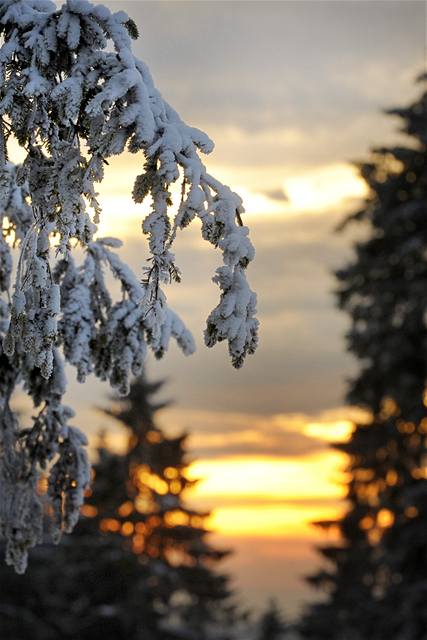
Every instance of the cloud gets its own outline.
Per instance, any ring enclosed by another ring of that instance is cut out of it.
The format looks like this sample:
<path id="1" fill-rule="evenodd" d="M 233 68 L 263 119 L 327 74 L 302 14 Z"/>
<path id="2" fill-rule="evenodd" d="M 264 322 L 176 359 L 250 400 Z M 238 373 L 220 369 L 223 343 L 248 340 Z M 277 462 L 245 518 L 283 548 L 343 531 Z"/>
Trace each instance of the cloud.
<path id="1" fill-rule="evenodd" d="M 173 405 L 160 413 L 161 424 L 166 431 L 176 433 L 186 432 L 190 434 L 189 440 L 190 458 L 197 460 L 214 460 L 258 457 L 276 459 L 290 459 L 299 458 L 328 450 L 329 442 L 347 439 L 351 430 L 353 420 L 360 420 L 364 417 L 361 412 L 348 407 L 338 407 L 332 410 L 307 414 L 300 413 L 260 415 L 247 413 L 185 409 Z"/>
<path id="2" fill-rule="evenodd" d="M 290 200 L 289 199 L 285 192 L 280 188 L 276 189 L 274 189 L 265 191 L 264 193 L 268 198 L 281 202 L 287 202 Z"/>
<path id="3" fill-rule="evenodd" d="M 325 2 L 283 3 L 273 2 L 251 3 L 228 2 L 226 11 L 215 3 L 174 2 L 148 3 L 119 3 L 120 7 L 125 7 L 141 26 L 141 38 L 135 44 L 136 51 L 149 63 L 159 88 L 180 112 L 196 123 L 239 124 L 248 131 L 276 128 L 286 122 L 310 130 L 320 122 L 335 130 L 337 138 L 343 134 L 343 127 L 362 111 L 371 112 L 388 105 L 389 101 L 401 100 L 403 82 L 408 89 L 415 72 L 423 67 L 425 30 L 422 3 L 413 1 L 403 2 L 384 1 L 364 3 Z M 395 82 L 388 82 L 391 74 Z"/>
<path id="4" fill-rule="evenodd" d="M 260 437 L 255 440 L 251 439 L 245 440 L 245 433 L 240 433 L 238 442 L 233 437 L 227 436 L 223 437 L 221 443 L 213 444 L 203 444 L 203 438 L 198 437 L 196 446 L 193 442 L 192 451 L 197 459 L 205 459 L 235 457 L 241 456 L 245 457 L 253 455 L 260 456 L 265 456 L 277 458 L 302 456 L 325 448 L 326 444 L 317 438 L 309 437 L 296 431 L 292 432 L 284 433 L 278 430 L 272 430 L 268 433 L 265 431 L 259 434 Z"/>

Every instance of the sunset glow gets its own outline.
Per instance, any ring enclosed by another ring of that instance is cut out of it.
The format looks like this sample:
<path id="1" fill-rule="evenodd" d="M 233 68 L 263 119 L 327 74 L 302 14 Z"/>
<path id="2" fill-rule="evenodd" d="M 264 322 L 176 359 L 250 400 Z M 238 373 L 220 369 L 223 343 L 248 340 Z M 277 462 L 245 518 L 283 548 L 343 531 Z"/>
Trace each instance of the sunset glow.
<path id="1" fill-rule="evenodd" d="M 341 510 L 336 507 L 316 506 L 314 505 L 310 508 L 303 505 L 288 507 L 285 502 L 281 505 L 276 506 L 242 507 L 223 507 L 217 508 L 207 522 L 211 529 L 219 533 L 231 536 L 251 536 L 284 538 L 293 536 L 304 537 L 316 537 L 317 531 L 311 523 L 320 520 L 337 518 Z"/>
<path id="2" fill-rule="evenodd" d="M 283 536 L 296 534 L 301 535 L 308 535 L 312 534 L 311 522 L 319 519 L 335 517 L 341 507 L 340 502 L 343 496 L 343 487 L 338 483 L 345 458 L 332 450 L 299 459 L 285 458 L 277 460 L 269 458 L 249 457 L 224 460 L 210 460 L 194 462 L 190 469 L 190 476 L 201 481 L 193 491 L 192 500 L 197 505 L 205 505 L 214 507 L 213 515 L 208 522 L 215 532 L 231 535 L 254 535 Z"/>
<path id="3" fill-rule="evenodd" d="M 327 451 L 323 453 L 304 457 L 300 460 L 293 458 L 286 458 L 278 460 L 267 458 L 242 458 L 214 461 L 203 461 L 195 462 L 191 467 L 191 477 L 204 479 L 199 486 L 199 494 L 205 498 L 222 496 L 226 497 L 249 496 L 253 498 L 263 498 L 267 501 L 272 498 L 291 499 L 315 499 L 328 497 L 339 498 L 342 494 L 342 490 L 337 483 L 337 470 L 344 460 L 341 455 L 332 451 Z"/>

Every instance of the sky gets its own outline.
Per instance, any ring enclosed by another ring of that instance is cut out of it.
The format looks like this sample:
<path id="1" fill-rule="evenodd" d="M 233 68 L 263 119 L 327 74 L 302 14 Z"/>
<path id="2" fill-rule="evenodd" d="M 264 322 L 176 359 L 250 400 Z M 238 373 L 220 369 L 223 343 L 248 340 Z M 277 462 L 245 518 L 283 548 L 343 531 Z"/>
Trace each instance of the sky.
<path id="1" fill-rule="evenodd" d="M 365 158 L 370 148 L 397 140 L 396 121 L 382 113 L 385 108 L 408 103 L 417 93 L 414 79 L 425 67 L 426 33 L 425 3 L 410 1 L 325 1 L 133 2 L 104 2 L 110 7 L 128 11 L 142 31 L 134 52 L 147 63 L 162 94 L 189 124 L 205 130 L 214 140 L 217 148 L 206 160 L 209 171 L 242 195 L 257 255 L 248 276 L 256 292 L 261 326 L 259 350 L 239 372 L 232 369 L 223 344 L 210 351 L 202 344 L 205 319 L 216 302 L 216 286 L 209 281 L 220 260 L 216 252 L 201 240 L 197 224 L 178 236 L 176 253 L 184 281 L 167 289 L 168 299 L 194 332 L 198 353 L 187 359 L 173 348 L 160 363 L 149 360 L 146 368 L 151 379 L 168 379 L 162 395 L 175 403 L 160 414 L 160 424 L 170 433 L 188 430 L 192 477 L 202 478 L 191 499 L 195 506 L 214 509 L 210 521 L 216 544 L 235 549 L 224 568 L 231 572 L 242 603 L 258 609 L 272 594 L 290 617 L 315 596 L 301 578 L 321 564 L 312 546 L 325 538 L 309 522 L 337 515 L 343 508 L 344 457 L 328 447 L 328 441 L 347 438 L 357 411 L 344 405 L 345 384 L 357 366 L 345 351 L 346 318 L 335 309 L 333 270 L 348 261 L 353 233 L 337 234 L 333 230 L 344 215 L 358 207 L 366 189 L 351 162 Z M 149 252 L 139 229 L 145 206 L 131 204 L 130 194 L 133 180 L 142 167 L 144 159 L 128 155 L 112 162 L 101 190 L 104 208 L 99 235 L 116 235 L 124 241 L 122 254 L 139 274 Z M 70 382 L 69 401 L 78 407 L 78 420 L 94 436 L 106 423 L 92 407 L 106 404 L 108 388 L 92 379 L 83 386 Z M 110 423 L 110 443 L 120 447 L 120 432 Z"/>

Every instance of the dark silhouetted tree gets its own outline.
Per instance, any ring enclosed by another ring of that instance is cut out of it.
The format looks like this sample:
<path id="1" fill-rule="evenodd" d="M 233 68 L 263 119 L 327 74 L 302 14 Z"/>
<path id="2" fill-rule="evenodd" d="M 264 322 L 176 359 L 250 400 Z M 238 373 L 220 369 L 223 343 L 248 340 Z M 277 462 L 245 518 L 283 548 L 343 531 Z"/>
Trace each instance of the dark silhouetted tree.
<path id="1" fill-rule="evenodd" d="M 76 529 L 56 550 L 45 546 L 34 549 L 27 576 L 17 576 L 8 568 L 2 568 L 0 582 L 0 636 L 26 639 L 26 625 L 36 618 L 40 620 L 40 632 L 34 632 L 34 640 L 64 639 L 85 640 L 101 637 L 105 639 L 156 640 L 230 638 L 237 619 L 227 576 L 216 571 L 217 565 L 229 552 L 215 549 L 209 542 L 205 522 L 207 514 L 188 508 L 184 496 L 195 484 L 187 475 L 186 435 L 169 437 L 156 425 L 155 414 L 164 404 L 154 404 L 152 397 L 161 387 L 161 383 L 151 383 L 139 378 L 133 383 L 128 398 L 114 398 L 114 404 L 104 412 L 114 417 L 126 431 L 127 449 L 121 454 L 112 452 L 103 441 L 98 451 L 98 461 L 94 466 L 94 481 L 83 509 L 83 516 Z"/>
<path id="2" fill-rule="evenodd" d="M 404 640 L 424 640 L 427 636 L 427 482 L 426 449 L 427 421 L 426 395 L 427 230 L 427 95 L 425 89 L 419 100 L 407 108 L 393 109 L 389 113 L 400 118 L 403 132 L 409 136 L 407 145 L 375 149 L 370 161 L 359 166 L 370 191 L 362 209 L 347 221 L 359 221 L 363 228 L 364 238 L 355 244 L 355 259 L 337 274 L 339 285 L 339 305 L 351 316 L 351 328 L 347 337 L 348 348 L 360 362 L 359 374 L 350 382 L 348 401 L 367 410 L 367 422 L 355 425 L 349 442 L 336 446 L 349 456 L 348 508 L 344 516 L 336 522 L 322 524 L 335 527 L 339 533 L 339 542 L 319 549 L 330 566 L 309 579 L 326 592 L 326 600 L 313 606 L 303 619 L 301 627 L 304 637 L 333 640 L 381 640 L 385 638 Z M 425 87 L 427 76 L 420 79 Z"/>

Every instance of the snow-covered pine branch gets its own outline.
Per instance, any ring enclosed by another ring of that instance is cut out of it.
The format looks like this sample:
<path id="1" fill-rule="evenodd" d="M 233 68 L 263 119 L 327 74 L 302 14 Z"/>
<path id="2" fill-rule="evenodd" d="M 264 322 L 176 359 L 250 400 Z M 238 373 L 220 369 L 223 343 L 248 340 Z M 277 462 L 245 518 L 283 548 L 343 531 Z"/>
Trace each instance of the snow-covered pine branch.
<path id="1" fill-rule="evenodd" d="M 29 548 L 41 540 L 43 511 L 38 487 L 42 473 L 48 477 L 47 498 L 50 502 L 53 538 L 58 540 L 62 531 L 72 530 L 90 477 L 83 433 L 68 424 L 74 412 L 61 403 L 65 390 L 64 361 L 74 365 L 81 382 L 91 373 L 126 394 L 130 374 L 140 374 L 148 347 L 160 358 L 173 337 L 186 355 L 194 350 L 193 338 L 178 316 L 168 308 L 162 285 L 181 278 L 171 249 L 179 231 L 199 217 L 203 238 L 221 251 L 223 262 L 213 279 L 220 287 L 220 302 L 208 318 L 205 340 L 208 346 L 227 339 L 233 365 L 240 368 L 246 355 L 254 352 L 257 342 L 256 298 L 247 283 L 245 270 L 255 253 L 241 220 L 242 202 L 238 195 L 207 173 L 199 155 L 211 152 L 214 145 L 205 133 L 186 125 L 156 89 L 147 66 L 132 54 L 131 39 L 138 36 L 137 26 L 124 12 L 112 13 L 106 7 L 81 0 L 68 0 L 59 10 L 51 0 L 1 0 L 0 9 L 0 215 L 3 232 L 0 237 L 0 326 L 2 347 L 0 353 L 0 533 L 7 541 L 7 562 L 24 572 Z M 120 243 L 112 238 L 94 239 L 102 209 L 94 184 L 102 181 L 106 159 L 127 149 L 141 159 L 141 174 L 136 177 L 132 198 L 138 203 L 149 197 L 153 207 L 143 223 L 151 257 L 141 283 L 117 254 Z M 31 427 L 23 428 L 10 406 L 10 398 L 19 383 L 32 398 L 36 413 Z M 26 154 L 19 167 L 8 160 L 8 144 L 15 138 Z M 109 271 L 121 284 L 122 298 L 114 303 L 104 278 Z M 172 215 L 171 185 L 180 182 L 182 198 L 177 213 Z M 84 260 L 78 265 L 71 254 L 76 245 L 84 249 Z M 13 264 L 12 246 L 17 249 L 16 269 Z"/>

